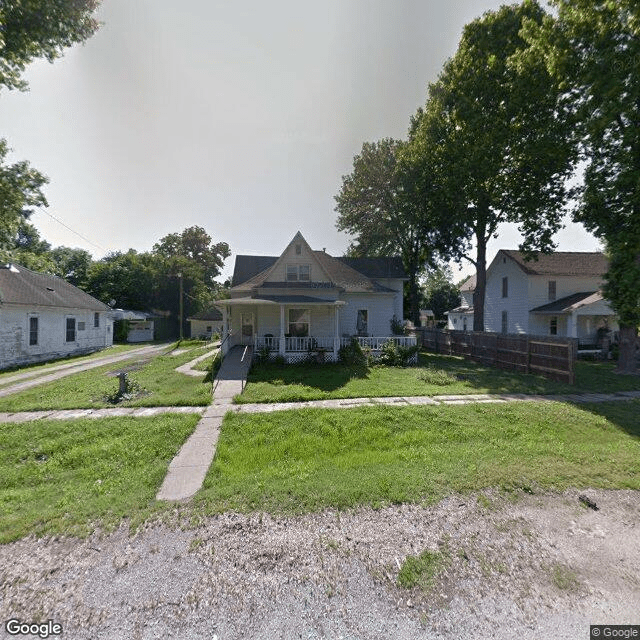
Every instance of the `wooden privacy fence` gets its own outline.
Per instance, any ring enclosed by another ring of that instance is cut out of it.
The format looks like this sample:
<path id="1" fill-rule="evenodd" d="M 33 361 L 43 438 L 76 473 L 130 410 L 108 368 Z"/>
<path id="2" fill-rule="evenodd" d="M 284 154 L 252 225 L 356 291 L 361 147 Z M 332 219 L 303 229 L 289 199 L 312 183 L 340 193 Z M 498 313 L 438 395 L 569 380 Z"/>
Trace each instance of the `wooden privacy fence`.
<path id="1" fill-rule="evenodd" d="M 524 334 L 509 334 L 428 329 L 419 329 L 415 332 L 421 337 L 422 347 L 434 352 L 464 357 L 489 366 L 525 373 L 537 373 L 550 379 L 575 384 L 575 364 L 577 352 L 577 339 L 562 337 L 536 336 Z"/>

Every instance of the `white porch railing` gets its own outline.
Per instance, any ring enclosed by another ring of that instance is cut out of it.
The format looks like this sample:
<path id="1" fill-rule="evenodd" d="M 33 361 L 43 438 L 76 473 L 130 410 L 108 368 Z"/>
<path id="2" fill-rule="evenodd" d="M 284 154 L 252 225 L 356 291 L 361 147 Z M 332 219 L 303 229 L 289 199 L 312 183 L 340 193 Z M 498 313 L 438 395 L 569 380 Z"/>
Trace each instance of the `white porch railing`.
<path id="1" fill-rule="evenodd" d="M 330 336 L 312 337 L 285 337 L 284 342 L 285 352 L 304 352 L 318 349 L 333 350 L 335 338 Z M 384 343 L 391 341 L 395 342 L 399 346 L 408 347 L 417 345 L 417 340 L 415 336 L 397 336 L 375 337 L 365 337 L 357 336 L 356 338 L 361 346 L 370 348 L 373 351 L 379 351 Z M 272 351 L 278 352 L 280 349 L 280 337 L 272 337 L 256 336 L 255 341 L 255 348 L 256 352 L 265 347 Z M 336 340 L 339 340 L 338 347 L 348 345 L 352 338 L 350 337 L 343 337 Z"/>

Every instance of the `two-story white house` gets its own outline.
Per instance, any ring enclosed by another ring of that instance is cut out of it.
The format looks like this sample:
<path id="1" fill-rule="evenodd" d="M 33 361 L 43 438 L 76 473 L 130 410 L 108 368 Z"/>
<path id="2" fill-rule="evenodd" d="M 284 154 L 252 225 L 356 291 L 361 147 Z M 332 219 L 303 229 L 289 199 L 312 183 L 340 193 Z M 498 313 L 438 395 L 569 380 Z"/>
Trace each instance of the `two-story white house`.
<path id="1" fill-rule="evenodd" d="M 512 250 L 500 250 L 487 270 L 487 279 L 484 314 L 486 331 L 508 333 L 526 333 L 534 335 L 551 335 L 575 337 L 583 344 L 596 344 L 599 329 L 613 331 L 618 330 L 618 324 L 614 313 L 600 292 L 608 265 L 606 257 L 601 252 L 555 252 L 551 254 L 537 254 L 537 260 L 526 261 L 523 252 Z M 451 312 L 449 318 L 449 329 L 460 329 L 464 327 L 453 325 Z M 468 329 L 472 329 L 472 310 Z"/>
<path id="2" fill-rule="evenodd" d="M 229 299 L 216 301 L 216 305 L 223 313 L 222 353 L 235 345 L 251 345 L 258 350 L 266 348 L 292 362 L 300 359 L 311 349 L 323 349 L 329 359 L 336 359 L 339 348 L 354 336 L 363 344 L 375 350 L 391 336 L 392 317 L 403 320 L 403 285 L 407 278 L 400 258 L 335 258 L 325 252 L 311 249 L 299 231 L 279 256 L 259 256 L 237 255 Z M 399 343 L 415 344 L 415 337 L 394 337 Z"/>
<path id="3" fill-rule="evenodd" d="M 113 344 L 111 309 L 85 292 L 56 276 L 34 272 L 19 265 L 0 265 L 0 368 L 47 360 L 99 350 Z"/>

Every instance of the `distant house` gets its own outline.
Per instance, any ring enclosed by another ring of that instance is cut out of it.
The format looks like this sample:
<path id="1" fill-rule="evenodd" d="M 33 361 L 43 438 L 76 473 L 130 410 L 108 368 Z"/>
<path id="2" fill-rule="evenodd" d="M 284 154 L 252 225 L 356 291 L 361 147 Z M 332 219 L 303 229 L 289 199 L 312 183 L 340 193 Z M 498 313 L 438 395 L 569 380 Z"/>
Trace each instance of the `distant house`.
<path id="1" fill-rule="evenodd" d="M 221 311 L 213 307 L 209 309 L 193 315 L 187 319 L 190 324 L 190 334 L 192 338 L 200 337 L 206 339 L 211 339 L 212 335 L 216 333 L 220 335 L 222 332 L 222 323 L 223 317 Z"/>
<path id="2" fill-rule="evenodd" d="M 112 345 L 112 324 L 109 307 L 59 277 L 35 272 L 19 265 L 0 265 L 0 368 L 54 359 L 66 356 L 99 350 Z"/>
<path id="3" fill-rule="evenodd" d="M 223 352 L 235 345 L 249 345 L 281 355 L 288 361 L 300 360 L 309 350 L 320 349 L 326 352 L 328 359 L 336 359 L 339 347 L 355 336 L 362 345 L 376 349 L 391 336 L 391 318 L 403 319 L 403 285 L 407 278 L 400 257 L 363 258 L 332 257 L 323 250 L 312 250 L 299 231 L 279 256 L 237 256 L 229 299 L 216 301 L 223 314 L 223 337 L 229 337 L 223 344 Z M 398 342 L 415 344 L 414 337 L 397 337 Z"/>
<path id="4" fill-rule="evenodd" d="M 522 252 L 511 250 L 500 250 L 487 270 L 487 281 L 485 299 L 485 331 L 495 332 L 566 336 L 578 338 L 580 344 L 596 344 L 600 334 L 618 330 L 618 323 L 613 311 L 600 292 L 608 265 L 606 257 L 601 252 L 556 252 L 549 254 L 538 254 L 537 260 L 527 261 Z M 475 287 L 475 279 L 467 281 L 463 297 L 468 305 L 467 309 L 459 308 L 449 312 L 449 328 L 460 329 L 460 313 L 470 314 L 468 329 L 472 329 L 473 312 L 471 299 L 472 295 L 471 287 Z"/>
<path id="5" fill-rule="evenodd" d="M 445 313 L 448 317 L 447 328 L 455 330 L 461 330 L 465 331 L 473 329 L 473 295 L 476 283 L 476 275 L 471 275 L 460 284 L 461 302 L 459 306 Z"/>
<path id="6" fill-rule="evenodd" d="M 127 310 L 123 309 L 113 309 L 112 314 L 117 329 L 119 323 L 126 321 L 126 341 L 130 343 L 148 342 L 154 340 L 155 330 L 155 315 L 140 311 Z"/>

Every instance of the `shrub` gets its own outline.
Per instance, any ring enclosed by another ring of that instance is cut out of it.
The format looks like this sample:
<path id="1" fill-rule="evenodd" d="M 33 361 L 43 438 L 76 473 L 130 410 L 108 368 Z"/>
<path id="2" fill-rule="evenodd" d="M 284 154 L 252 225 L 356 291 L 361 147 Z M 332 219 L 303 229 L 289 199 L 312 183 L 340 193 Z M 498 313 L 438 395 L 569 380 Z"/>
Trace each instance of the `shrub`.
<path id="1" fill-rule="evenodd" d="M 417 345 L 413 346 L 406 346 L 398 345 L 394 340 L 389 340 L 382 345 L 379 360 L 380 363 L 388 366 L 408 366 L 420 349 Z"/>
<path id="2" fill-rule="evenodd" d="M 340 362 L 349 366 L 366 366 L 368 363 L 367 355 L 363 350 L 359 342 L 356 338 L 352 338 L 349 344 L 342 346 L 339 350 L 338 354 Z"/>
<path id="3" fill-rule="evenodd" d="M 402 320 L 398 319 L 395 314 L 391 319 L 390 323 L 390 327 L 392 335 L 397 336 L 401 336 L 406 335 L 407 329 L 405 324 Z"/>

